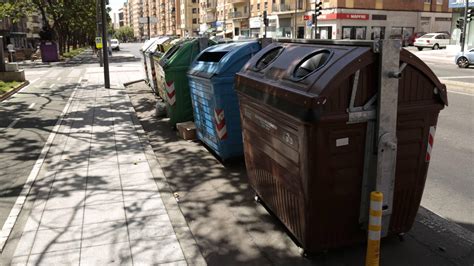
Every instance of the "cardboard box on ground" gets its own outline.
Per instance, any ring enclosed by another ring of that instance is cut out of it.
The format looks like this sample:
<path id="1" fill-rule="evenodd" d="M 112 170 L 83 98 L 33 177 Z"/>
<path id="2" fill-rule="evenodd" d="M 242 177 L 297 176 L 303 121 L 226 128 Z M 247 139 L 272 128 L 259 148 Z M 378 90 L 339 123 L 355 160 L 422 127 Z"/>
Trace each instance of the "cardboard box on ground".
<path id="1" fill-rule="evenodd" d="M 195 140 L 196 138 L 196 128 L 194 122 L 190 121 L 186 121 L 188 122 L 177 123 L 176 125 L 178 136 L 185 140 Z"/>

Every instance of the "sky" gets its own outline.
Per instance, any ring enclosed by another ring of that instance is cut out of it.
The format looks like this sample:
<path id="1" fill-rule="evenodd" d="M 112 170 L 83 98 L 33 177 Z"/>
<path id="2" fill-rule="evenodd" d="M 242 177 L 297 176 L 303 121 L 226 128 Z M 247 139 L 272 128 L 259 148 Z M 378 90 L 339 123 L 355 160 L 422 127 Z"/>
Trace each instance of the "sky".
<path id="1" fill-rule="evenodd" d="M 124 0 L 109 0 L 109 4 L 108 6 L 112 8 L 112 13 L 118 13 L 119 8 L 121 8 L 122 7 L 124 2 L 126 1 Z"/>

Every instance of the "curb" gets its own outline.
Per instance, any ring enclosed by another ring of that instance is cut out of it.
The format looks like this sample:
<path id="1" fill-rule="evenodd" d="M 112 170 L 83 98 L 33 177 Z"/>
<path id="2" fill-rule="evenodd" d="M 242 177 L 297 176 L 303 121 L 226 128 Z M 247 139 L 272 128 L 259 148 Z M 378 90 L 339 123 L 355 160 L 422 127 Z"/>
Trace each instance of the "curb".
<path id="1" fill-rule="evenodd" d="M 146 80 L 144 79 L 140 79 L 138 80 L 132 81 L 123 83 L 124 88 L 125 87 L 136 83 L 138 83 Z"/>
<path id="2" fill-rule="evenodd" d="M 5 93 L 0 96 L 0 102 L 1 102 L 7 99 L 23 88 L 29 85 L 31 83 L 27 80 L 15 88 Z"/>

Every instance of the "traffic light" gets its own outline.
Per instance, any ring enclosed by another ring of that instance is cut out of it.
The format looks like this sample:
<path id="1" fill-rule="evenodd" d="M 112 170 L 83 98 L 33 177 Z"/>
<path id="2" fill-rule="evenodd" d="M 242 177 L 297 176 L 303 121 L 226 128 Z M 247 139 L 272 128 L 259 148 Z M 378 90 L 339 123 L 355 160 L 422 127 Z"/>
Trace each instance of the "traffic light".
<path id="1" fill-rule="evenodd" d="M 322 14 L 321 9 L 322 11 L 322 3 L 323 5 L 322 1 L 320 1 L 316 3 L 315 8 L 315 19 Z"/>
<path id="2" fill-rule="evenodd" d="M 456 28 L 461 29 L 463 29 L 464 23 L 464 19 L 462 18 L 458 18 L 456 22 Z"/>
<path id="3" fill-rule="evenodd" d="M 269 23 L 269 19 L 267 17 L 267 11 L 265 11 L 267 10 L 263 11 L 263 22 L 266 27 L 268 27 Z"/>
<path id="4" fill-rule="evenodd" d="M 467 12 L 466 19 L 466 23 L 469 23 L 471 20 L 472 22 L 472 20 L 474 16 L 474 9 L 468 9 Z"/>

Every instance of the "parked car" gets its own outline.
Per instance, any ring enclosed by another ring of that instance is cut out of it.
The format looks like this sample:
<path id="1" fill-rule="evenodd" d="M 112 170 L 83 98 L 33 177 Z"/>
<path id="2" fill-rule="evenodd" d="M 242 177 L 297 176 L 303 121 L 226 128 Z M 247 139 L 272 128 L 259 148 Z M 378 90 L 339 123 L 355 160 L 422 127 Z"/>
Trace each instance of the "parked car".
<path id="1" fill-rule="evenodd" d="M 434 50 L 441 49 L 439 48 L 444 48 L 448 45 L 450 40 L 449 36 L 445 33 L 429 33 L 422 36 L 415 41 L 414 46 L 418 48 L 419 52 L 425 48 L 431 48 Z"/>
<path id="2" fill-rule="evenodd" d="M 456 55 L 455 59 L 455 63 L 457 64 L 459 68 L 467 68 L 471 65 L 474 65 L 474 49 L 470 49 L 469 51 L 465 52 L 460 52 Z"/>
<path id="3" fill-rule="evenodd" d="M 426 34 L 428 33 L 425 32 L 416 32 L 412 34 L 408 39 L 407 43 L 409 46 L 413 46 L 417 39 Z"/>
<path id="4" fill-rule="evenodd" d="M 118 39 L 111 39 L 110 44 L 110 48 L 111 46 L 112 50 L 115 50 L 120 51 L 120 41 L 119 43 Z"/>

